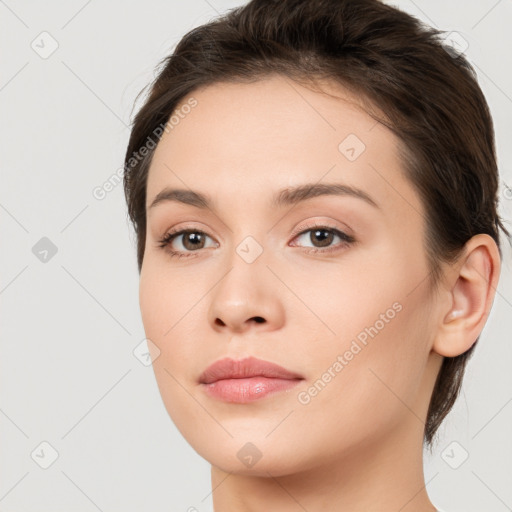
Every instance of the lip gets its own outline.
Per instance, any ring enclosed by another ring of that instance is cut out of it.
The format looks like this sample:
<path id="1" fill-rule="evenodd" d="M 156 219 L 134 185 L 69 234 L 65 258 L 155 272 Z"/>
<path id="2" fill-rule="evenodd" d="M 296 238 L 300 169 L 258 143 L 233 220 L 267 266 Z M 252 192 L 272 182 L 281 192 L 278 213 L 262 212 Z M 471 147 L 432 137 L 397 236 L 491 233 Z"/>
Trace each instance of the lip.
<path id="1" fill-rule="evenodd" d="M 205 369 L 199 378 L 199 382 L 207 394 L 222 401 L 237 403 L 245 403 L 254 401 L 278 392 L 287 390 L 296 385 L 305 378 L 301 375 L 288 370 L 274 363 L 252 357 L 239 360 L 234 360 L 230 358 L 225 358 L 217 361 Z"/>

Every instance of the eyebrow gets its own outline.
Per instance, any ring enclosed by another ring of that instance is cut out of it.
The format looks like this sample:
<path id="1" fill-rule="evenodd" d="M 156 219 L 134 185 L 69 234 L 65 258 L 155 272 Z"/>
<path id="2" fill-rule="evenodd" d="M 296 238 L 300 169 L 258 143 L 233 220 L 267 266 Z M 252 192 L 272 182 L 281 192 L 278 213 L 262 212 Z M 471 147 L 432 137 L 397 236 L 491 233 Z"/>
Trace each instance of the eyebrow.
<path id="1" fill-rule="evenodd" d="M 288 187 L 277 192 L 272 198 L 270 205 L 271 208 L 277 208 L 294 205 L 315 197 L 328 195 L 356 197 L 364 201 L 375 208 L 380 208 L 376 201 L 364 191 L 355 187 L 340 183 L 326 184 L 314 183 L 312 184 L 305 184 L 293 187 Z M 148 209 L 148 210 L 162 203 L 172 201 L 190 205 L 202 209 L 208 209 L 212 208 L 212 199 L 206 194 L 191 190 L 179 189 L 165 188 L 155 196 Z"/>

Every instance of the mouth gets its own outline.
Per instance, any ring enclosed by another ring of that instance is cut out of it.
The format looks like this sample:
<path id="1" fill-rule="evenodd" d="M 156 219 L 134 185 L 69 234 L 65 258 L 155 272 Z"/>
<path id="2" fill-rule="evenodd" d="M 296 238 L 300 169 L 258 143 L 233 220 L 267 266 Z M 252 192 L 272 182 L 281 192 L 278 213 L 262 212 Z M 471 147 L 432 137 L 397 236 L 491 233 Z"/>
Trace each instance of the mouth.
<path id="1" fill-rule="evenodd" d="M 209 366 L 199 377 L 199 383 L 206 393 L 213 398 L 226 402 L 235 403 L 246 403 L 255 401 L 276 393 L 289 390 L 305 379 L 302 375 L 288 370 L 276 364 L 252 357 L 236 361 L 228 358 L 221 359 Z"/>

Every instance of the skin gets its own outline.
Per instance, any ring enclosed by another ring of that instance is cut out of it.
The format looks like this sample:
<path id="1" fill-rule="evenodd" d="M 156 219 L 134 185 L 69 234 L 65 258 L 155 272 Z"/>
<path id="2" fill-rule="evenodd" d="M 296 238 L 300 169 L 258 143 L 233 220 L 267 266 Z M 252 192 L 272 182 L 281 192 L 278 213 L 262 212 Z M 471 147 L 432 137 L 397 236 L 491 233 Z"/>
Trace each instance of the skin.
<path id="1" fill-rule="evenodd" d="M 472 237 L 457 263 L 443 267 L 444 278 L 436 292 L 431 289 L 424 245 L 425 209 L 399 162 L 396 135 L 365 113 L 359 100 L 337 85 L 324 83 L 323 93 L 280 76 L 273 76 L 248 84 L 215 84 L 193 92 L 198 104 L 162 138 L 154 154 L 147 182 L 147 239 L 140 279 L 140 307 L 158 385 L 168 414 L 193 448 L 212 465 L 213 504 L 216 512 L 311 511 L 420 512 L 435 511 L 425 489 L 422 454 L 424 424 L 434 383 L 444 356 L 458 355 L 469 349 L 482 330 L 493 301 L 500 268 L 497 246 L 487 234 Z M 241 359 L 250 355 L 274 362 L 305 377 L 298 386 L 248 404 L 227 403 L 207 396 L 197 380 L 206 366 L 223 357 Z M 307 183 L 344 183 L 365 191 L 379 207 L 353 196 L 321 195 L 293 205 L 269 208 L 270 199 L 278 190 Z M 360 333 L 380 320 L 395 303 L 401 308 L 337 373 L 332 368 L 339 355 L 343 356 Z M 165 187 L 198 191 L 212 197 L 209 209 L 166 200 L 149 209 L 155 196 Z M 158 241 L 172 228 L 193 229 L 206 233 L 203 248 L 195 249 L 179 235 L 166 248 L 159 247 Z M 324 249 L 310 226 L 326 224 L 354 237 L 355 243 L 344 245 L 336 234 Z M 337 147 L 350 134 L 355 134 L 366 149 L 352 162 Z M 235 250 L 250 235 L 264 251 L 250 264 Z M 329 368 L 335 376 L 306 404 L 298 401 Z M 236 453 L 250 441 L 262 456 L 251 468 L 240 460 Z M 170 257 L 169 249 L 181 251 L 186 257 Z M 307 252 L 316 247 L 327 252 Z"/>

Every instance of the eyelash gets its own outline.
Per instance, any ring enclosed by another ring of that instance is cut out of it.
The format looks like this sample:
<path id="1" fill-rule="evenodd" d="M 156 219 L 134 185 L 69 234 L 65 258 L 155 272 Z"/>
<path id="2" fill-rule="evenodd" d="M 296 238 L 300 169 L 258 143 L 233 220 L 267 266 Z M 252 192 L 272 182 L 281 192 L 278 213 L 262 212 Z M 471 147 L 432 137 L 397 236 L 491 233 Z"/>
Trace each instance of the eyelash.
<path id="1" fill-rule="evenodd" d="M 310 225 L 304 226 L 292 233 L 293 239 L 310 231 L 317 230 L 329 231 L 338 236 L 342 241 L 336 246 L 325 249 L 317 248 L 309 248 L 304 252 L 311 253 L 330 253 L 352 244 L 356 241 L 353 237 L 341 231 L 335 227 L 323 224 L 314 224 Z M 199 252 L 199 250 L 193 251 L 188 251 L 189 254 L 173 250 L 168 247 L 174 239 L 181 235 L 193 233 L 198 233 L 202 235 L 210 236 L 202 230 L 185 228 L 180 230 L 172 230 L 164 235 L 161 239 L 158 240 L 158 247 L 165 249 L 171 257 L 192 257 L 192 252 Z"/>

